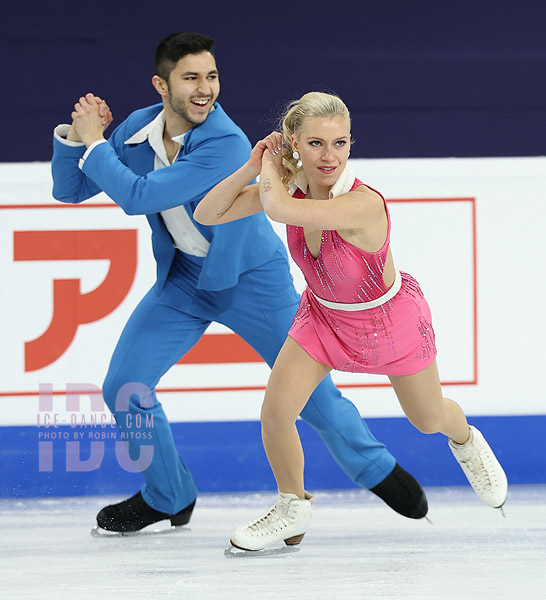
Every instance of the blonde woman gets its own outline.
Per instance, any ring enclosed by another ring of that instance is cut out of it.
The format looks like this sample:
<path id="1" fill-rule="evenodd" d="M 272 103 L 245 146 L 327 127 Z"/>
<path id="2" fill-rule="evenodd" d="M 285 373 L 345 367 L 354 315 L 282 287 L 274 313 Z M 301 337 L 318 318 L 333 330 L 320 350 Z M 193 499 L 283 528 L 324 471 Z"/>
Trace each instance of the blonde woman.
<path id="1" fill-rule="evenodd" d="M 194 215 L 197 221 L 209 225 L 228 222 L 264 210 L 272 220 L 286 224 L 289 250 L 306 278 L 307 284 L 287 339 L 272 369 L 261 413 L 263 443 L 279 489 L 276 505 L 265 515 L 238 528 L 231 537 L 232 545 L 247 550 L 259 550 L 283 539 L 287 545 L 300 543 L 311 519 L 312 496 L 304 490 L 304 457 L 295 422 L 315 387 L 332 369 L 388 375 L 404 412 L 412 424 L 425 433 L 442 432 L 479 497 L 491 507 L 501 507 L 506 499 L 507 481 L 503 470 L 478 429 L 469 426 L 460 405 L 443 396 L 436 364 L 436 348 L 429 307 L 415 278 L 396 269 L 390 247 L 390 216 L 384 197 L 357 179 L 347 164 L 351 144 L 350 115 L 342 100 L 332 95 L 312 91 L 290 105 L 282 122 L 283 134 L 274 132 L 256 144 L 246 164 L 214 188 L 199 204 Z M 248 185 L 259 173 L 260 183 Z"/>

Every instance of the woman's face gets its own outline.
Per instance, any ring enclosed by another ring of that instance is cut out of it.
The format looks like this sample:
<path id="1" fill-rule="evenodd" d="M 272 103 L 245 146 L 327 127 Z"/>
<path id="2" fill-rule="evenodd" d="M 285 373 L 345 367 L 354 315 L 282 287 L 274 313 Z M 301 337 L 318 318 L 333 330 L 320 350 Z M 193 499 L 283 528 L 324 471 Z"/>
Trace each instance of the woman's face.
<path id="1" fill-rule="evenodd" d="M 292 136 L 292 147 L 299 152 L 302 163 L 302 167 L 309 182 L 324 187 L 331 187 L 337 180 L 345 168 L 350 149 L 350 129 L 348 121 L 339 115 L 331 118 L 318 117 L 306 120 L 303 124 L 298 136 Z"/>

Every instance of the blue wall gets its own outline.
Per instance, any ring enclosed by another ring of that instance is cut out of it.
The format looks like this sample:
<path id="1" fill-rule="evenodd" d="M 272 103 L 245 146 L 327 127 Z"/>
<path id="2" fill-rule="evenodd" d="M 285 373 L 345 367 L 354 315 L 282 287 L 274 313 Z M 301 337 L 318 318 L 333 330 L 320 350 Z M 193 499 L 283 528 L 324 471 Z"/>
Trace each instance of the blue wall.
<path id="1" fill-rule="evenodd" d="M 65 0 L 48 3 L 31 0 L 4 7 L 0 29 L 3 93 L 0 100 L 5 143 L 0 146 L 0 161 L 50 160 L 51 130 L 58 123 L 67 121 L 76 98 L 90 90 L 108 99 L 118 124 L 131 110 L 158 100 L 149 82 L 153 73 L 153 53 L 157 42 L 172 31 L 196 30 L 215 38 L 222 85 L 221 102 L 254 142 L 272 129 L 279 106 L 311 89 L 331 89 L 343 97 L 353 113 L 355 145 L 352 156 L 369 157 L 500 156 L 546 155 L 546 3 L 541 0 L 473 0 L 434 0 L 330 1 L 322 0 L 270 4 L 246 1 L 196 3 L 147 0 L 96 2 L 76 6 Z"/>
<path id="2" fill-rule="evenodd" d="M 0 497 L 67 496 L 111 494 L 126 495 L 134 493 L 142 482 L 141 476 L 129 473 L 120 466 L 115 456 L 113 439 L 104 442 L 104 457 L 100 465 L 87 472 L 67 472 L 66 465 L 67 446 L 64 440 L 54 440 L 52 472 L 40 472 L 38 462 L 38 435 L 40 430 L 36 427 L 10 427 L 2 429 L 2 459 L 0 463 Z M 275 483 L 262 446 L 259 422 L 224 423 L 174 423 L 173 428 L 176 443 L 201 492 L 220 492 L 275 489 Z M 546 415 L 515 417 L 473 417 L 468 420 L 483 432 L 505 469 L 510 484 L 529 483 L 546 483 L 546 454 L 544 450 L 544 433 L 546 429 Z M 422 435 L 404 418 L 373 418 L 366 420 L 374 434 L 388 446 L 395 456 L 402 457 L 401 464 L 424 485 L 469 485 L 449 450 L 444 435 Z M 302 422 L 298 423 L 306 458 L 306 486 L 310 489 L 339 489 L 355 487 L 353 483 L 338 467 L 315 431 Z M 66 434 L 67 439 L 74 440 L 74 432 L 83 432 L 86 439 L 91 429 L 63 427 L 57 430 Z M 83 462 L 91 455 L 88 441 L 81 444 L 80 458 Z"/>

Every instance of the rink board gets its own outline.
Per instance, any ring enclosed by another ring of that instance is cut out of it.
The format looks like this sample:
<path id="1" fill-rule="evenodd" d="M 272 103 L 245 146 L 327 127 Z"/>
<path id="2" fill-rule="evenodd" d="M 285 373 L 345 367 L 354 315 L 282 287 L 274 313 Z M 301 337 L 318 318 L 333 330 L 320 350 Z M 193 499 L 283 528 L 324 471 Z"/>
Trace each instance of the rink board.
<path id="1" fill-rule="evenodd" d="M 134 491 L 138 477 L 121 468 L 113 437 L 88 439 L 96 432 L 88 419 L 110 416 L 99 393 L 118 336 L 136 304 L 155 279 L 155 265 L 151 254 L 150 231 L 144 216 L 128 217 L 103 194 L 79 206 L 63 205 L 51 197 L 50 164 L 44 163 L 0 165 L 0 272 L 4 292 L 0 296 L 0 495 L 7 496 L 114 494 Z M 543 447 L 539 444 L 546 432 L 546 403 L 541 379 L 544 363 L 545 321 L 542 317 L 545 279 L 537 276 L 537 265 L 543 264 L 546 184 L 546 157 L 527 158 L 350 160 L 356 175 L 386 195 L 393 222 L 392 245 L 396 266 L 418 278 L 432 310 L 444 394 L 459 401 L 472 423 L 480 424 L 505 466 L 511 481 L 521 483 L 545 482 L 546 470 Z M 213 492 L 270 489 L 274 484 L 261 445 L 258 420 L 269 369 L 254 352 L 227 328 L 213 323 L 197 346 L 167 372 L 158 384 L 158 395 L 172 424 L 178 446 L 201 490 Z M 399 461 L 427 485 L 456 485 L 464 481 L 441 436 L 422 436 L 406 422 L 385 377 L 335 372 L 333 379 Z M 351 485 L 315 433 L 301 423 L 307 459 L 307 480 L 310 488 L 343 488 Z M 45 420 L 56 417 L 61 438 L 47 441 Z M 305 282 L 292 263 L 295 286 L 301 292 Z M 283 227 L 275 223 L 275 229 L 283 238 Z M 514 210 L 514 200 L 526 210 Z"/>
<path id="2" fill-rule="evenodd" d="M 95 455 L 101 458 L 94 465 L 90 463 L 91 454 L 90 428 L 58 427 L 56 432 L 61 438 L 52 442 L 52 459 L 49 471 L 40 471 L 38 428 L 26 426 L 3 428 L 0 446 L 0 497 L 68 496 L 116 494 L 123 495 L 134 493 L 143 480 L 139 474 L 129 473 L 115 455 L 115 439 L 95 440 Z M 262 447 L 259 422 L 173 423 L 173 431 L 176 443 L 201 492 L 226 492 L 275 489 L 275 484 Z M 414 474 L 424 486 L 454 486 L 467 484 L 464 476 L 451 454 L 442 435 L 422 435 L 403 418 L 376 418 L 366 420 L 376 437 L 385 443 L 403 466 Z M 484 433 L 505 468 L 510 483 L 546 483 L 546 456 L 543 445 L 546 415 L 511 417 L 474 417 L 469 420 Z M 306 486 L 310 489 L 341 489 L 355 487 L 334 461 L 316 432 L 300 420 L 299 426 L 306 458 Z M 92 470 L 68 471 L 75 466 L 67 466 L 68 447 L 75 439 L 80 440 L 79 451 L 80 468 Z"/>

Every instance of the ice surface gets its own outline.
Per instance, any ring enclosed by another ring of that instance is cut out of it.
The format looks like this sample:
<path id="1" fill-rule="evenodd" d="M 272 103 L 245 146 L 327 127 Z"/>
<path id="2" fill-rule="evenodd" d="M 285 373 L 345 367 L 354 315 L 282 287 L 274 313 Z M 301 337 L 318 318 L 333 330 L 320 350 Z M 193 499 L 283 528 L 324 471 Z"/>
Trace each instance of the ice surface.
<path id="1" fill-rule="evenodd" d="M 0 501 L 0 599 L 162 599 L 327 599 L 544 600 L 546 596 L 546 486 L 511 486 L 503 518 L 500 512 L 483 505 L 469 488 L 427 488 L 432 525 L 424 520 L 414 521 L 399 516 L 366 490 L 315 493 L 313 524 L 301 544 L 292 551 L 242 557 L 225 554 L 230 534 L 235 527 L 265 511 L 274 501 L 274 493 L 200 496 L 190 524 L 177 533 L 119 538 L 93 538 L 90 534 L 96 512 L 104 505 L 122 498 L 100 497 L 11 500 Z"/>

